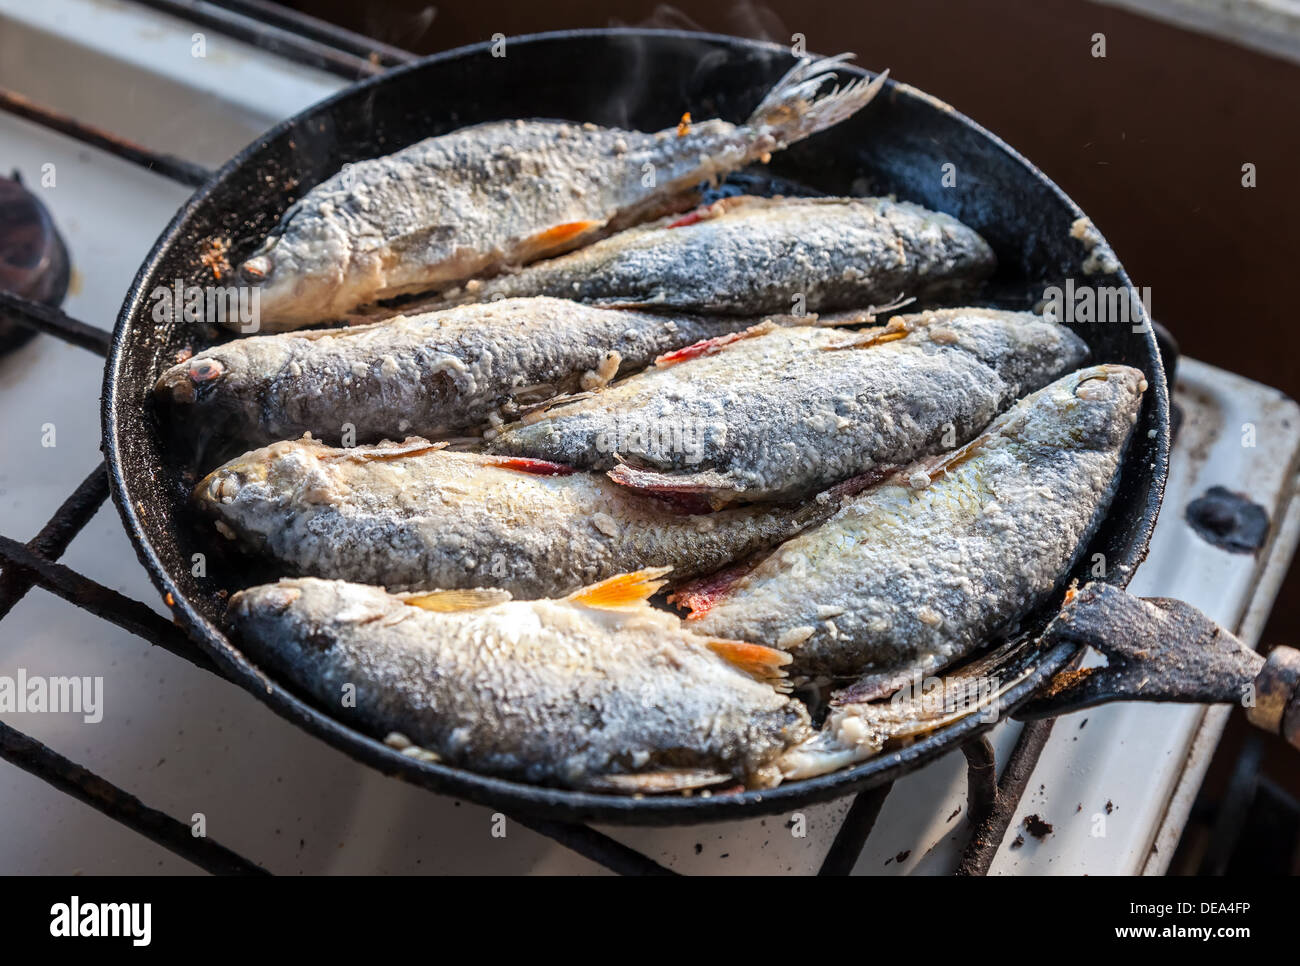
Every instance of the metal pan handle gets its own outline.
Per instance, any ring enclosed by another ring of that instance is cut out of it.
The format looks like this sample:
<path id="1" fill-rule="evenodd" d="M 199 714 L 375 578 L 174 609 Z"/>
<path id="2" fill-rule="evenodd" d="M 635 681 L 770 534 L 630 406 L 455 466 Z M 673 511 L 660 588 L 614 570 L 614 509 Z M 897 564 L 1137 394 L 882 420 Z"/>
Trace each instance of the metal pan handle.
<path id="1" fill-rule="evenodd" d="M 1113 701 L 1126 700 L 1241 704 L 1252 724 L 1282 737 L 1300 751 L 1300 650 L 1278 646 L 1265 659 L 1198 610 L 1181 601 L 1164 598 L 1138 598 L 1112 585 L 1093 583 L 1069 595 L 1059 615 L 1048 626 L 1042 638 L 1045 644 L 1071 643 L 1095 648 L 1107 657 L 1107 665 L 1067 670 L 1049 681 L 1041 693 L 1015 713 L 1017 718 L 1030 719 L 1058 715 Z"/>

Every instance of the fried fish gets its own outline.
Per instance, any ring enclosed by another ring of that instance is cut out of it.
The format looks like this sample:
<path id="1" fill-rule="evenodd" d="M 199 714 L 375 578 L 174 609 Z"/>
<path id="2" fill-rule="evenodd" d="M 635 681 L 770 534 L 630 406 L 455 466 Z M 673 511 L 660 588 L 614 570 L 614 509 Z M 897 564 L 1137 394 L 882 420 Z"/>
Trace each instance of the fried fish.
<path id="1" fill-rule="evenodd" d="M 766 788 L 781 781 L 780 756 L 815 736 L 804 705 L 779 690 L 787 655 L 773 649 L 694 634 L 676 617 L 646 604 L 663 570 L 618 576 L 562 599 L 516 601 L 500 591 L 445 591 L 417 596 L 395 596 L 375 587 L 312 578 L 288 579 L 236 593 L 228 613 L 253 656 L 310 693 L 317 702 L 379 737 L 394 733 L 449 764 L 512 779 L 571 788 L 630 793 L 683 790 L 726 782 Z"/>
<path id="2" fill-rule="evenodd" d="M 764 198 L 744 196 L 725 199 L 684 218 L 667 218 L 605 238 L 589 247 L 447 293 L 445 303 L 529 295 L 559 296 L 596 304 L 752 316 L 776 313 L 820 312 L 885 302 L 902 293 L 916 298 L 949 297 L 970 289 L 994 272 L 995 254 L 980 235 L 951 216 L 908 203 L 878 198 Z"/>
<path id="3" fill-rule="evenodd" d="M 636 371 L 660 353 L 745 327 L 744 320 L 665 315 L 600 309 L 553 298 L 513 299 L 391 319 L 381 323 L 342 329 L 309 330 L 239 339 L 203 351 L 164 372 L 155 386 L 155 398 L 171 421 L 183 427 L 231 437 L 253 445 L 310 434 L 337 443 L 348 426 L 358 444 L 413 435 L 438 437 L 484 425 L 499 408 L 603 384 L 620 371 Z"/>
<path id="4" fill-rule="evenodd" d="M 1065 327 L 1032 314 L 982 309 L 951 309 L 896 317 L 886 326 L 853 333 L 809 326 L 764 325 L 664 355 L 653 368 L 618 382 L 593 397 L 554 408 L 535 421 L 508 426 L 486 446 L 492 453 L 538 458 L 584 468 L 609 470 L 614 481 L 638 489 L 706 498 L 718 505 L 739 501 L 800 499 L 850 477 L 873 472 L 966 442 L 1015 399 L 1085 361 L 1086 344 Z"/>
<path id="5" fill-rule="evenodd" d="M 840 694 L 838 701 L 864 700 L 887 692 L 897 675 L 937 669 L 971 652 L 1000 628 L 1044 603 L 1070 568 L 1108 507 L 1117 485 L 1119 465 L 1147 385 L 1141 372 L 1126 366 L 1102 365 L 1075 371 L 1021 401 L 965 446 L 949 453 L 920 460 L 846 501 L 828 521 L 785 542 L 750 569 L 740 568 L 683 588 L 672 599 L 693 609 L 687 623 L 705 635 L 734 636 L 786 650 L 793 656 L 792 669 L 809 676 L 865 676 L 871 684 Z"/>
<path id="6" fill-rule="evenodd" d="M 263 331 L 282 331 L 340 318 L 359 305 L 412 292 L 428 291 L 573 249 L 614 230 L 677 209 L 697 184 L 726 174 L 853 115 L 876 95 L 885 79 L 858 80 L 819 99 L 817 94 L 848 55 L 824 59 L 803 58 L 766 96 L 742 125 L 715 119 L 651 133 L 548 120 L 488 122 L 421 141 L 391 155 L 355 163 L 310 190 L 287 211 L 264 245 L 238 268 L 242 282 L 260 286 L 260 324 Z"/>
<path id="7" fill-rule="evenodd" d="M 446 451 L 423 440 L 337 449 L 306 439 L 282 442 L 241 456 L 211 473 L 194 490 L 193 501 L 222 534 L 293 573 L 381 585 L 394 590 L 496 587 L 524 597 L 555 596 L 620 573 L 645 567 L 669 566 L 681 578 L 714 571 L 737 559 L 769 547 L 833 512 L 834 501 L 826 498 L 803 507 L 757 506 L 698 514 L 619 486 L 598 474 L 574 473 L 570 468 L 534 460 Z"/>

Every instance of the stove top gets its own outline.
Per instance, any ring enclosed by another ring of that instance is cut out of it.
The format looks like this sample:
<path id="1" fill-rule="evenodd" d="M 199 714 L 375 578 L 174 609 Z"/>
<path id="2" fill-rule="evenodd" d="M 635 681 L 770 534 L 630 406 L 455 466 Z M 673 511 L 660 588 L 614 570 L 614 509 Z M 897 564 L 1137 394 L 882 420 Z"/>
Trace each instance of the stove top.
<path id="1" fill-rule="evenodd" d="M 511 819 L 386 778 L 301 732 L 236 687 L 37 587 L 0 622 L 0 675 L 73 675 L 103 679 L 102 719 L 67 713 L 0 713 L 0 723 L 32 737 L 170 816 L 275 873 L 564 873 L 604 871 L 605 867 Z M 261 23 L 175 17 L 182 4 L 63 0 L 0 0 L 0 86 L 75 122 L 61 128 L 0 112 L 0 168 L 18 170 L 51 212 L 74 265 L 64 311 L 106 332 L 148 247 L 189 193 L 185 170 L 216 167 L 269 125 L 330 93 L 353 77 L 402 60 L 399 50 L 366 59 L 361 42 L 325 31 L 310 38 Z M 1005 839 L 987 863 L 989 873 L 1161 873 L 1171 856 L 1229 709 L 1131 704 L 1094 709 L 1032 726 L 1003 722 L 989 736 L 998 766 L 1015 770 L 1024 795 L 1010 797 Z M 1276 391 L 1184 358 L 1173 397 L 1182 414 L 1162 516 L 1132 592 L 1186 599 L 1251 643 L 1257 638 L 1296 546 L 1300 410 Z M 953 754 L 881 791 L 783 816 L 677 829 L 597 829 L 655 862 L 681 873 L 808 873 L 819 871 L 838 836 L 827 872 L 944 874 L 955 870 L 970 837 L 966 758 Z M 0 535 L 29 540 L 99 461 L 98 399 L 103 360 L 77 346 L 43 335 L 0 360 Z M 19 768 L 0 764 L 0 872 L 186 873 L 197 867 Z M 102 506 L 60 558 L 69 568 L 167 616 L 111 507 Z M 1245 493 L 1270 515 L 1271 542 L 1255 556 L 1218 549 L 1197 535 L 1183 518 L 1186 505 L 1215 485 Z M 167 177 L 94 143 L 78 122 L 176 159 Z M 72 60 L 86 67 L 74 75 L 55 66 Z"/>

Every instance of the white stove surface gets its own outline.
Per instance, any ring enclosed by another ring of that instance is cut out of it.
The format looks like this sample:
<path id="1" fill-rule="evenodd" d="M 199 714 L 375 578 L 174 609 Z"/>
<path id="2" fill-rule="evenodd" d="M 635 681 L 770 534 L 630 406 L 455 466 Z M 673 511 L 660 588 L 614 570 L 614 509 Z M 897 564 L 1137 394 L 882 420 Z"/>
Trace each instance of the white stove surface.
<path id="1" fill-rule="evenodd" d="M 277 873 L 592 873 L 604 869 L 515 824 L 494 838 L 492 813 L 383 777 L 288 724 L 244 692 L 37 588 L 0 625 L 0 674 L 103 675 L 104 720 L 87 725 L 79 715 L 4 713 L 3 720 L 184 822 L 202 812 L 209 836 Z M 105 0 L 0 0 L 0 86 L 153 147 L 215 167 L 268 125 L 337 89 L 339 80 L 207 32 L 207 58 L 191 57 L 193 27 L 142 7 Z M 1133 592 L 1186 599 L 1253 642 L 1296 545 L 1297 515 L 1292 501 L 1300 449 L 1300 409 L 1274 391 L 1189 359 L 1182 361 L 1176 398 L 1187 415 L 1175 451 L 1164 512 Z M 1055 827 L 1051 835 L 1011 849 L 1014 827 L 991 869 L 996 873 L 1160 873 L 1169 858 L 1228 710 L 1131 704 L 1091 710 L 1059 720 L 1015 820 L 1036 813 Z M 185 188 L 27 122 L 0 113 L 0 169 L 17 168 L 49 207 L 68 244 L 76 272 L 65 310 L 90 323 L 109 329 L 139 263 L 187 192 Z M 0 534 L 26 541 L 98 462 L 101 359 L 47 336 L 0 360 Z M 20 770 L 0 762 L 0 873 L 188 873 L 195 867 Z M 686 873 L 808 873 L 817 869 L 849 804 L 847 800 L 805 810 L 806 836 L 795 837 L 785 816 L 681 829 L 602 829 L 664 864 Z M 964 758 L 955 753 L 895 784 L 855 870 L 861 874 L 950 872 L 966 838 Z M 1257 556 L 1229 554 L 1201 541 L 1182 520 L 1185 504 L 1217 483 L 1249 494 L 1274 520 L 1272 544 Z M 163 609 L 111 506 L 106 505 L 72 545 L 62 562 L 115 589 Z M 990 736 L 1004 763 L 1019 726 L 1008 721 Z M 46 163 L 55 164 L 56 186 L 37 188 Z M 1241 445 L 1244 423 L 1256 426 L 1256 448 Z M 56 446 L 41 445 L 46 424 L 54 424 Z"/>

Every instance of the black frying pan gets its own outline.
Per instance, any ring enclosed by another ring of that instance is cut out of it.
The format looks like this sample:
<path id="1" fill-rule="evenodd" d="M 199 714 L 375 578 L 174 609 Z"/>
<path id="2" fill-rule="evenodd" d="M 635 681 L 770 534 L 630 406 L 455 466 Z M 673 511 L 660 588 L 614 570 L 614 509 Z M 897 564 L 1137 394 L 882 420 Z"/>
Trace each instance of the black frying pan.
<path id="1" fill-rule="evenodd" d="M 649 130 L 671 127 L 686 110 L 698 118 L 742 119 L 793 61 L 787 48 L 735 38 L 672 31 L 590 30 L 509 39 L 500 58 L 485 44 L 446 52 L 355 85 L 273 129 L 234 158 L 183 207 L 155 245 L 133 283 L 114 332 L 103 397 L 103 430 L 113 495 L 141 559 L 184 629 L 230 677 L 282 715 L 362 761 L 438 791 L 508 811 L 552 819 L 661 824 L 727 819 L 786 811 L 883 783 L 960 745 L 992 724 L 985 716 L 971 715 L 852 769 L 770 790 L 706 797 L 620 798 L 525 785 L 408 758 L 333 718 L 258 669 L 225 634 L 221 590 L 241 586 L 240 573 L 212 565 L 206 578 L 191 576 L 191 553 L 212 551 L 184 525 L 186 490 L 155 423 L 148 398 L 157 376 L 196 333 L 150 317 L 150 293 L 160 286 L 212 284 L 202 258 L 214 238 L 229 238 L 233 264 L 255 249 L 293 200 L 347 163 L 388 153 L 421 139 L 476 122 L 506 118 L 558 118 Z M 830 194 L 891 194 L 952 214 L 981 233 L 996 251 L 1000 267 L 987 293 L 992 303 L 1019 308 L 1038 302 L 1047 286 L 1083 276 L 1079 266 L 1086 252 L 1069 230 L 1082 213 L 1042 172 L 994 136 L 938 99 L 892 81 L 868 107 L 849 121 L 773 157 L 773 174 Z M 1112 322 L 1075 326 L 1098 362 L 1124 363 L 1143 370 L 1149 385 L 1110 513 L 1081 559 L 1105 554 L 1108 583 L 1122 589 L 1146 553 L 1166 478 L 1169 443 L 1169 404 L 1164 370 L 1154 333 L 1138 307 L 1134 325 Z M 1018 682 L 1001 697 L 1004 713 L 1035 696 L 1077 653 L 1078 641 L 1060 640 L 1030 651 L 1016 668 Z M 1092 284 L 1131 287 L 1123 270 L 1089 279 Z M 1030 632 L 1044 628 L 1055 610 L 1048 608 L 1023 623 Z M 955 165 L 956 186 L 943 187 L 944 164 Z"/>

